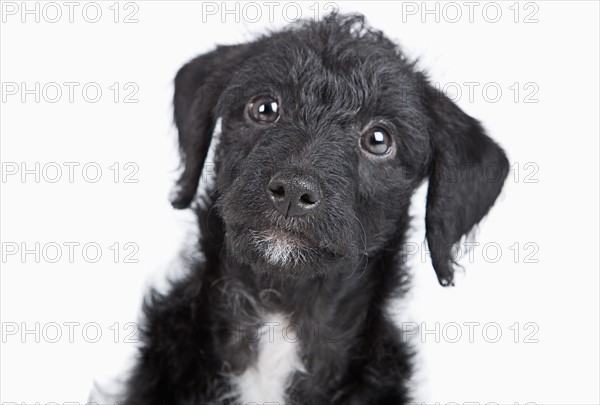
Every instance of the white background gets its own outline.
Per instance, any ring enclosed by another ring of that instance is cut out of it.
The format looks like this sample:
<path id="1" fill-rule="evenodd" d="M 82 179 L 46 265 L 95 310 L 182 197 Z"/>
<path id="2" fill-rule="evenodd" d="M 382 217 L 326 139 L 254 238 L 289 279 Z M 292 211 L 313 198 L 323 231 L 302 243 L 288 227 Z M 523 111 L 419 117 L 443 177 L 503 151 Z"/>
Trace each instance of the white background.
<path id="1" fill-rule="evenodd" d="M 241 4 L 227 3 L 233 13 L 223 15 L 221 2 L 213 3 L 218 13 L 207 16 L 200 2 L 141 1 L 118 4 L 118 23 L 112 1 L 98 3 L 103 15 L 96 24 L 85 20 L 95 18 L 95 8 L 79 1 L 70 23 L 68 6 L 57 2 L 63 17 L 53 24 L 57 8 L 36 2 L 3 2 L 1 33 L 1 157 L 2 163 L 1 224 L 2 253 L 1 288 L 1 402 L 85 402 L 94 377 L 103 381 L 124 371 L 135 345 L 127 342 L 128 322 L 136 321 L 143 294 L 148 285 L 164 282 L 168 267 L 194 227 L 190 213 L 173 211 L 167 198 L 178 165 L 171 114 L 172 79 L 182 63 L 216 45 L 242 42 L 294 18 L 296 9 L 275 4 L 271 23 L 268 6 L 259 2 L 261 15 Z M 598 2 L 476 3 L 472 16 L 466 3 L 336 2 L 342 12 L 363 12 L 371 24 L 402 45 L 458 103 L 466 112 L 482 121 L 493 138 L 505 148 L 514 167 L 498 202 L 480 227 L 472 257 L 461 260 L 466 270 L 455 288 L 440 288 L 428 259 L 421 260 L 421 247 L 410 262 L 415 282 L 409 298 L 398 305 L 398 321 L 415 322 L 434 332 L 415 336 L 419 353 L 416 398 L 419 402 L 585 404 L 599 404 L 598 119 L 599 59 Z M 416 246 L 424 241 L 424 188 L 414 197 L 414 229 L 408 240 Z M 86 83 L 97 83 L 103 94 L 96 104 L 85 100 L 81 90 Z M 329 8 L 323 3 L 298 3 L 304 18 Z M 82 245 L 96 242 L 103 250 L 97 263 L 87 263 L 94 250 L 83 256 Z M 34 255 L 9 254 L 14 246 L 32 249 L 40 242 L 39 264 Z M 138 245 L 137 263 L 124 263 L 127 241 Z M 87 176 L 95 177 L 93 166 L 102 168 L 102 176 L 95 184 L 83 177 L 82 167 L 89 162 Z M 31 173 L 21 180 L 21 163 L 32 169 L 39 162 L 39 183 Z M 135 87 L 124 88 L 131 81 L 138 89 L 135 104 L 123 100 Z M 65 162 L 78 162 L 71 184 Z M 78 242 L 71 264 L 65 242 Z M 52 104 L 55 93 L 52 82 L 62 85 L 62 98 Z M 71 103 L 65 82 L 78 82 Z M 33 89 L 40 82 L 39 102 L 22 88 Z M 62 256 L 56 264 L 48 261 L 56 256 L 55 244 L 62 246 Z M 21 15 L 23 7 L 39 10 L 39 23 L 35 14 Z M 476 322 L 472 343 L 465 322 Z M 56 166 L 62 166 L 62 178 L 52 184 Z M 110 168 L 116 161 L 120 169 L 117 183 Z M 114 242 L 119 242 L 119 262 L 114 264 Z M 99 325 L 102 337 L 94 344 L 95 324 Z M 466 82 L 477 82 L 472 99 Z M 139 167 L 129 184 L 123 177 Z M 76 322 L 70 343 L 68 322 Z M 116 82 L 120 90 L 116 101 L 112 86 Z M 462 337 L 452 344 L 459 324 Z M 132 12 L 135 23 L 122 21 Z M 493 344 L 497 327 L 503 335 Z M 424 7 L 439 12 L 423 15 Z"/>

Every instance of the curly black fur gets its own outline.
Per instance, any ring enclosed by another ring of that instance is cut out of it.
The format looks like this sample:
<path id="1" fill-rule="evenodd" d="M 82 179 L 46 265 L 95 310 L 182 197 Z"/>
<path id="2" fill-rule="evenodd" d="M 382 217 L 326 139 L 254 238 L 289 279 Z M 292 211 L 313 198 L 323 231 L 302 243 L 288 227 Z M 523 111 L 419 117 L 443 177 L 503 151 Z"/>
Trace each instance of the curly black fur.
<path id="1" fill-rule="evenodd" d="M 230 377 L 241 374 L 256 359 L 256 346 L 235 332 L 237 327 L 257 324 L 265 311 L 285 313 L 302 331 L 320 331 L 301 335 L 300 354 L 306 371 L 295 373 L 286 392 L 288 404 L 402 404 L 409 401 L 408 382 L 411 372 L 411 353 L 385 311 L 390 301 L 405 289 L 407 277 L 400 250 L 409 224 L 409 201 L 416 187 L 429 179 L 426 225 L 433 265 L 443 286 L 452 284 L 453 270 L 450 248 L 486 215 L 501 190 L 509 164 L 502 149 L 485 135 L 481 125 L 428 84 L 427 78 L 380 32 L 367 27 L 362 16 L 331 16 L 320 22 L 303 22 L 245 44 L 220 47 L 183 65 L 175 80 L 174 109 L 184 167 L 172 204 L 179 209 L 195 204 L 201 238 L 198 245 L 204 257 L 190 265 L 189 274 L 165 295 L 151 294 L 144 304 L 145 322 L 138 362 L 130 376 L 122 403 L 146 405 L 192 405 L 213 403 L 234 404 Z M 319 206 L 308 215 L 287 218 L 275 209 L 266 190 L 271 177 L 285 169 L 318 179 L 322 196 Z M 296 261 L 276 266 L 264 258 L 255 236 L 274 228 L 302 241 Z M 222 131 L 215 158 L 217 170 L 216 186 L 204 202 L 194 198 L 217 118 L 222 118 Z M 393 138 L 395 153 L 386 159 L 370 156 L 360 148 L 360 133 L 375 123 L 385 128 Z M 257 95 L 269 95 L 279 100 L 281 119 L 269 125 L 250 121 L 245 106 Z"/>

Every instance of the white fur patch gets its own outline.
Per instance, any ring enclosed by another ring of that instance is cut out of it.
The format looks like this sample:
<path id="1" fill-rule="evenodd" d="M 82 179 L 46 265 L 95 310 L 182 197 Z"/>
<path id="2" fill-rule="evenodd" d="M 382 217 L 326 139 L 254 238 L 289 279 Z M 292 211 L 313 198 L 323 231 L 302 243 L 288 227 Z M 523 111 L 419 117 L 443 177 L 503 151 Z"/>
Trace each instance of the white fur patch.
<path id="1" fill-rule="evenodd" d="M 295 246 L 287 240 L 283 238 L 279 238 L 275 236 L 265 236 L 263 240 L 264 244 L 264 253 L 268 261 L 276 265 L 284 265 L 291 261 L 293 251 Z"/>
<path id="2" fill-rule="evenodd" d="M 258 404 L 269 403 L 286 404 L 285 392 L 291 382 L 292 375 L 297 371 L 305 371 L 298 353 L 298 338 L 295 334 L 296 328 L 289 326 L 287 318 L 280 314 L 270 314 L 266 317 L 257 337 L 258 355 L 255 363 L 249 366 L 241 375 L 233 377 L 233 384 L 236 389 L 236 396 L 241 404 L 247 404 L 254 403 Z"/>
<path id="3" fill-rule="evenodd" d="M 292 236 L 282 231 L 269 231 L 254 235 L 254 243 L 258 250 L 262 252 L 268 262 L 274 265 L 284 266 L 290 264 L 297 264 L 306 261 L 306 255 L 311 249 L 301 245 L 303 244 Z"/>

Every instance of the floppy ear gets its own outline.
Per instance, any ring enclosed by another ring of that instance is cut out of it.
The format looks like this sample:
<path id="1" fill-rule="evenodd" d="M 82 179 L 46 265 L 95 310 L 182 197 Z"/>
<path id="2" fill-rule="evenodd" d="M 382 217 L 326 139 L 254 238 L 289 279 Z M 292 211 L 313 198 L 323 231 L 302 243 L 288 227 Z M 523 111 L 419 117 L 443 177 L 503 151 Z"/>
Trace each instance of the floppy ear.
<path id="1" fill-rule="evenodd" d="M 509 168 L 509 163 L 503 150 L 491 139 L 485 133 L 479 122 L 465 113 L 444 95 L 426 83 L 423 88 L 423 99 L 428 113 L 431 119 L 430 135 L 433 154 L 432 158 L 426 209 L 426 234 L 433 265 L 440 283 L 444 286 L 453 285 L 454 270 L 451 249 L 466 234 L 486 215 L 500 193 Z"/>
<path id="2" fill-rule="evenodd" d="M 172 193 L 171 202 L 174 207 L 179 209 L 186 208 L 190 205 L 195 196 L 204 163 L 210 144 L 217 117 L 214 116 L 214 109 L 224 88 L 235 69 L 243 59 L 248 45 L 236 45 L 234 46 L 220 46 L 215 50 L 197 57 L 182 67 L 178 72 L 175 79 L 174 110 L 174 117 L 178 132 L 179 148 L 184 169 Z"/>

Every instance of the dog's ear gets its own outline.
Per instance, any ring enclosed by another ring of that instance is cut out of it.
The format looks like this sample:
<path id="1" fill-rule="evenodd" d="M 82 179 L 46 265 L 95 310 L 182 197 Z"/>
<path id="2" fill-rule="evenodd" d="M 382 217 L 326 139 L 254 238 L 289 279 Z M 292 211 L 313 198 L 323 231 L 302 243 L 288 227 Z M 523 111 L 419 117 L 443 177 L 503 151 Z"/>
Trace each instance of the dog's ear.
<path id="1" fill-rule="evenodd" d="M 223 90 L 235 69 L 242 62 L 247 52 L 248 44 L 229 46 L 220 46 L 215 50 L 197 57 L 183 66 L 178 72 L 175 79 L 174 106 L 174 117 L 178 132 L 179 148 L 183 166 L 183 171 L 171 196 L 171 202 L 174 207 L 180 209 L 189 207 L 195 196 L 217 118 L 214 113 L 214 109 Z"/>
<path id="2" fill-rule="evenodd" d="M 427 83 L 423 76 L 422 94 L 423 100 L 430 121 L 430 136 L 433 154 L 432 155 L 426 210 L 426 235 L 434 268 L 441 286 L 453 285 L 454 263 L 452 256 L 452 248 L 487 214 L 500 192 L 508 172 L 509 163 L 503 150 L 491 139 L 485 133 L 479 122 L 465 113 L 447 97 Z"/>

